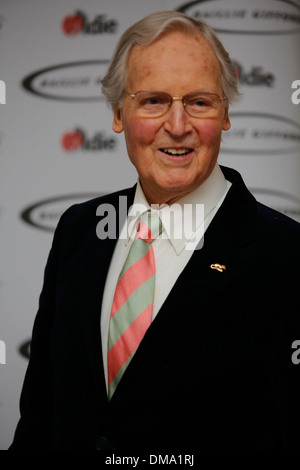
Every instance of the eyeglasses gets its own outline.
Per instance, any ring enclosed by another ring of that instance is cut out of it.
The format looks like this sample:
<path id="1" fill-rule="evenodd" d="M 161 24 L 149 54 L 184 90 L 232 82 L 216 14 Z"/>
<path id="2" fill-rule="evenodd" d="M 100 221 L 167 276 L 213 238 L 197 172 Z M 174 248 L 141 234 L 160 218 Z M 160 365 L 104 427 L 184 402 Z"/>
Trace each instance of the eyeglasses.
<path id="1" fill-rule="evenodd" d="M 147 118 L 154 118 L 163 116 L 169 110 L 172 105 L 173 101 L 182 101 L 185 110 L 191 117 L 200 118 L 214 117 L 221 106 L 226 97 L 220 97 L 216 93 L 200 92 L 191 93 L 181 97 L 173 97 L 169 94 L 165 92 L 155 91 L 137 91 L 135 94 L 127 93 L 128 96 L 132 98 L 132 103 L 138 116 Z"/>

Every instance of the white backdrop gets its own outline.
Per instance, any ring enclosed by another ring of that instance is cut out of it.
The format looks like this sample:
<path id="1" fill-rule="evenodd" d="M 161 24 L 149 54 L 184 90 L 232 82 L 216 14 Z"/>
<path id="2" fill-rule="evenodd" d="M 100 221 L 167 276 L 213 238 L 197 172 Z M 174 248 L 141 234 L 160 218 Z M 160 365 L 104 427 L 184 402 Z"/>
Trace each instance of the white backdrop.
<path id="1" fill-rule="evenodd" d="M 111 129 L 112 117 L 101 96 L 99 85 L 118 37 L 130 24 L 151 12 L 164 9 L 179 9 L 194 17 L 203 18 L 214 27 L 235 62 L 244 99 L 231 109 L 232 129 L 224 135 L 220 163 L 236 168 L 241 172 L 247 184 L 259 200 L 300 221 L 300 106 L 292 103 L 292 82 L 300 79 L 300 0 L 207 0 L 187 2 L 183 0 L 152 0 L 148 2 L 131 0 L 0 0 L 0 79 L 6 83 L 6 104 L 0 104 L 0 449 L 6 449 L 11 441 L 19 415 L 18 402 L 27 362 L 28 346 L 42 282 L 44 268 L 55 226 L 61 213 L 72 203 L 125 187 L 135 182 L 136 174 L 127 157 L 122 136 L 115 135 Z"/>

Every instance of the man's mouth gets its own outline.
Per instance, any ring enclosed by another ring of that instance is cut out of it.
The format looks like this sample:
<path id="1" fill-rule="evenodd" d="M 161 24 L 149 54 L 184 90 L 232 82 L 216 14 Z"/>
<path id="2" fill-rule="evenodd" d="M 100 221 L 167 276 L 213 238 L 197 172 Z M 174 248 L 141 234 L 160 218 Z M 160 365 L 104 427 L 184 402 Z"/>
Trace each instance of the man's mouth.
<path id="1" fill-rule="evenodd" d="M 186 155 L 190 153 L 192 150 L 193 149 L 187 148 L 182 148 L 178 149 L 172 148 L 162 148 L 161 151 L 168 155 L 181 157 Z"/>

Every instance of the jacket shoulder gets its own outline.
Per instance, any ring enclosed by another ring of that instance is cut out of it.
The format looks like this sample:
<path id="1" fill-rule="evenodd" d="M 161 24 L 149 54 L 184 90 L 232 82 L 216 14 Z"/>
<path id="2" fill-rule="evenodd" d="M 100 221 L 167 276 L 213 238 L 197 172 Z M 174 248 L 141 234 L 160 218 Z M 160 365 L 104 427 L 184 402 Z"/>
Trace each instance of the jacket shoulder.
<path id="1" fill-rule="evenodd" d="M 261 203 L 257 201 L 257 210 L 258 222 L 261 228 L 265 230 L 274 234 L 290 236 L 300 236 L 300 224 L 296 220 L 292 219 L 284 214 Z"/>
<path id="2" fill-rule="evenodd" d="M 298 276 L 296 260 L 300 260 L 300 248 L 299 244 L 300 234 L 300 224 L 296 221 L 281 213 L 257 201 L 257 238 L 261 251 L 261 261 L 263 261 L 269 266 L 273 265 L 274 273 L 277 272 L 278 278 L 283 279 L 286 275 L 286 279 L 292 276 Z"/>
<path id="3" fill-rule="evenodd" d="M 300 228 L 300 224 L 296 221 L 272 208 L 267 206 L 256 200 L 253 195 L 246 186 L 240 174 L 236 170 L 221 165 L 220 167 L 226 179 L 232 183 L 234 190 L 230 192 L 234 198 L 231 201 L 238 210 L 243 211 L 244 208 L 248 216 L 255 218 L 260 228 L 268 231 L 299 234 Z M 251 213 L 249 213 L 250 207 L 251 209 Z"/>

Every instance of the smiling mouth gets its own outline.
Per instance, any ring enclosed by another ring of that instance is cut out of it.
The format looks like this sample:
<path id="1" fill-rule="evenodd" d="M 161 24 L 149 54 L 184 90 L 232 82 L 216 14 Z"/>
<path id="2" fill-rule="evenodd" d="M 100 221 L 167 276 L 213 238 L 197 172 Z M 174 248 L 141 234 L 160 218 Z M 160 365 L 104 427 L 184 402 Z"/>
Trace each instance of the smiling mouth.
<path id="1" fill-rule="evenodd" d="M 161 151 L 166 154 L 174 157 L 181 157 L 187 155 L 192 152 L 192 149 L 188 148 L 182 148 L 178 149 L 172 148 L 162 148 Z"/>

